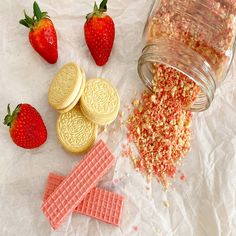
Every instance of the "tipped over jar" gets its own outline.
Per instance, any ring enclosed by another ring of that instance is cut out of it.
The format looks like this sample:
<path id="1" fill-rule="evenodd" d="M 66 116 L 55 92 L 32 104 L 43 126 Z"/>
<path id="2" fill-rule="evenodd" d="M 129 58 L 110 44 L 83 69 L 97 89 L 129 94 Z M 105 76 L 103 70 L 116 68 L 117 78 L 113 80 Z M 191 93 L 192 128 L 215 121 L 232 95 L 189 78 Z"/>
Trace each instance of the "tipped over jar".
<path id="1" fill-rule="evenodd" d="M 236 45 L 235 41 L 236 25 L 236 0 L 156 0 L 147 23 L 145 31 L 146 44 L 139 59 L 138 66 L 138 72 L 140 77 L 146 86 L 154 93 L 163 89 L 163 78 L 166 79 L 165 90 L 171 89 L 171 93 L 175 93 L 176 88 L 171 86 L 171 82 L 177 77 L 182 76 L 184 82 L 177 85 L 182 87 L 181 98 L 189 101 L 185 105 L 187 109 L 194 111 L 202 111 L 208 109 L 213 100 L 216 89 L 226 77 L 231 67 L 232 62 Z M 186 86 L 186 78 L 191 81 Z M 191 100 L 188 93 L 191 93 Z"/>

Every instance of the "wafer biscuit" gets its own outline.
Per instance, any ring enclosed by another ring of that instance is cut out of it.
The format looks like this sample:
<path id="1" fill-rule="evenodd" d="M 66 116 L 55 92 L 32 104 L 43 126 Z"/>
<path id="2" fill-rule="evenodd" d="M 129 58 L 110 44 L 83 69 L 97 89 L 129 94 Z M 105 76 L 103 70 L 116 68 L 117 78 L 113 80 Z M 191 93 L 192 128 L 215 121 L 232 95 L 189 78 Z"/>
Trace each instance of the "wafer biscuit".
<path id="1" fill-rule="evenodd" d="M 111 167 L 114 163 L 115 159 L 111 152 L 105 143 L 101 139 L 97 144 L 86 156 L 61 183 L 42 205 L 42 210 L 48 219 L 52 227 L 55 229 L 59 228 L 64 221 L 68 215 L 74 211 L 78 205 L 95 186 L 101 178 Z"/>
<path id="2" fill-rule="evenodd" d="M 119 226 L 121 221 L 121 216 L 125 198 L 121 195 L 104 189 L 102 188 L 96 187 L 91 190 L 75 209 L 74 212 L 75 213 L 83 214 L 97 219 L 113 225 Z M 63 176 L 52 173 L 48 174 L 48 180 L 45 189 L 43 201 L 46 201 L 49 196 L 55 191 L 57 187 L 61 184 L 65 177 Z"/>

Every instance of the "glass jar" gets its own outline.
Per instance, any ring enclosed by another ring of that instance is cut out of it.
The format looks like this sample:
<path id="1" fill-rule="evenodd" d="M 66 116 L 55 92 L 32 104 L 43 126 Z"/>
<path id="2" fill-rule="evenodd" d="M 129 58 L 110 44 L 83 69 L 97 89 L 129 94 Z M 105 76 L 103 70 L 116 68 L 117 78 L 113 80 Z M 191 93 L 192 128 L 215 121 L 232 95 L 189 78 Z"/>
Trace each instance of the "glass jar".
<path id="1" fill-rule="evenodd" d="M 153 92 L 153 67 L 156 65 L 163 65 L 167 68 L 171 68 L 186 76 L 196 84 L 200 88 L 195 100 L 189 108 L 193 111 L 202 111 L 207 109 L 210 105 L 214 98 L 215 90 L 226 77 L 231 67 L 233 57 L 236 45 L 235 41 L 236 23 L 235 25 L 236 15 L 236 0 L 156 0 L 153 7 L 145 29 L 145 40 L 146 44 L 138 61 L 138 72 L 141 79 L 148 88 Z"/>

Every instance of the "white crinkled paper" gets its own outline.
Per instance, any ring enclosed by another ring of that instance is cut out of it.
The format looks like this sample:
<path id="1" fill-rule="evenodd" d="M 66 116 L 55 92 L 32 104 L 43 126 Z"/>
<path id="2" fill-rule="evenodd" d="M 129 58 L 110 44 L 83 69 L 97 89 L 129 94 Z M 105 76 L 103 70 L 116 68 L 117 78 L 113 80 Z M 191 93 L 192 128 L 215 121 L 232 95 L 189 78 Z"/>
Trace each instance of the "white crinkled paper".
<path id="1" fill-rule="evenodd" d="M 58 114 L 47 103 L 47 93 L 49 84 L 54 75 L 61 66 L 70 61 L 75 61 L 83 67 L 88 77 L 100 77 L 107 78 L 118 88 L 122 104 L 122 109 L 126 111 L 125 106 L 130 103 L 136 92 L 144 88 L 136 72 L 137 61 L 142 49 L 142 33 L 152 2 L 151 0 L 109 0 L 109 13 L 114 19 L 116 26 L 116 38 L 114 48 L 108 64 L 101 68 L 96 66 L 89 53 L 84 41 L 83 32 L 84 16 L 92 9 L 94 2 L 89 0 L 44 0 L 38 1 L 43 10 L 47 10 L 53 21 L 58 32 L 59 48 L 59 59 L 56 65 L 49 65 L 38 56 L 30 46 L 27 38 L 28 30 L 17 23 L 22 16 L 24 7 L 30 15 L 32 13 L 32 0 L 0 0 L 0 57 L 1 61 L 0 70 L 0 119 L 4 119 L 7 104 L 11 103 L 12 107 L 22 102 L 29 103 L 36 107 L 44 119 L 48 130 L 48 139 L 45 145 L 38 149 L 29 151 L 18 148 L 12 142 L 9 136 L 7 127 L 0 123 L 0 236 L 7 236 L 61 235 L 72 236 L 93 236 L 102 235 L 106 236 L 135 235 L 152 236 L 156 235 L 171 236 L 236 236 L 236 78 L 236 64 L 234 63 L 233 72 L 217 92 L 215 99 L 210 109 L 204 113 L 196 114 L 193 127 L 192 151 L 183 162 L 181 170 L 187 177 L 186 181 L 179 181 L 179 173 L 174 185 L 176 191 L 163 192 L 162 187 L 154 180 L 149 187 L 141 174 L 134 171 L 132 165 L 128 159 L 121 157 L 122 145 L 126 140 L 125 128 L 114 134 L 112 125 L 106 132 L 101 133 L 99 137 L 108 143 L 117 159 L 117 164 L 103 179 L 100 185 L 118 193 L 124 194 L 126 198 L 121 227 L 117 228 L 82 215 L 72 215 L 58 231 L 54 232 L 50 229 L 48 222 L 40 209 L 45 183 L 49 172 L 56 172 L 67 175 L 70 171 L 79 161 L 81 157 L 66 153 L 57 141 L 55 125 Z M 169 202 L 170 208 L 165 207 L 164 202 Z"/>

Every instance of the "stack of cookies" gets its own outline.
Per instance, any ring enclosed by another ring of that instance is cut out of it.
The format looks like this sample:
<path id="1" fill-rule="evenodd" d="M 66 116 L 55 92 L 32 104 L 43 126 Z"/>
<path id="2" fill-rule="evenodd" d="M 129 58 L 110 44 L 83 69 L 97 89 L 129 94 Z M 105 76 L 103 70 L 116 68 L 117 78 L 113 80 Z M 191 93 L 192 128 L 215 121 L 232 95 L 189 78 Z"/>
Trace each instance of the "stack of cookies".
<path id="1" fill-rule="evenodd" d="M 48 99 L 50 105 L 60 113 L 64 113 L 70 111 L 78 102 L 84 90 L 86 81 L 86 77 L 84 72 L 83 69 L 74 63 L 68 63 L 59 70 L 54 79 L 53 79 L 49 88 Z"/>
<path id="2" fill-rule="evenodd" d="M 106 79 L 96 78 L 86 80 L 85 72 L 76 63 L 68 63 L 60 69 L 52 81 L 49 88 L 48 97 L 49 104 L 60 113 L 57 123 L 57 130 L 58 138 L 63 147 L 67 150 L 74 153 L 79 153 L 87 151 L 94 143 L 97 137 L 98 125 L 107 125 L 113 122 L 117 117 L 120 106 L 120 99 L 117 91 Z"/>

